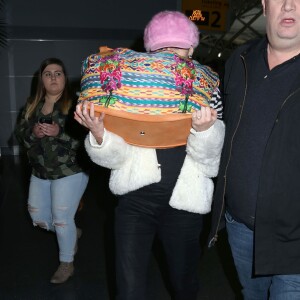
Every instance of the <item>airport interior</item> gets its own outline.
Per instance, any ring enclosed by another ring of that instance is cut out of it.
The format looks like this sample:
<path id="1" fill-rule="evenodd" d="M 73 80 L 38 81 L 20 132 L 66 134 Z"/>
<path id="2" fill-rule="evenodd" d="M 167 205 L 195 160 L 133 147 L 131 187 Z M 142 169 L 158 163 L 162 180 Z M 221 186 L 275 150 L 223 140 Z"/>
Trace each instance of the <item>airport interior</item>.
<path id="1" fill-rule="evenodd" d="M 153 14 L 163 10 L 196 11 L 210 14 L 211 22 L 198 22 L 200 33 L 200 44 L 194 54 L 194 59 L 215 69 L 221 77 L 226 60 L 234 49 L 246 42 L 264 35 L 264 18 L 262 14 L 261 1 L 249 0 L 185 1 L 175 0 L 145 1 L 132 0 L 124 1 L 76 0 L 70 1 L 0 0 L 0 85 L 1 89 L 0 108 L 0 300 L 112 300 L 115 296 L 113 220 L 117 199 L 108 189 L 109 170 L 93 164 L 91 168 L 89 182 L 82 200 L 82 204 L 76 214 L 76 223 L 83 233 L 78 243 L 78 252 L 75 258 L 75 273 L 66 283 L 56 285 L 50 283 L 50 277 L 57 267 L 58 261 L 58 245 L 54 234 L 34 227 L 27 210 L 28 187 L 31 170 L 24 150 L 19 144 L 14 134 L 15 126 L 21 111 L 35 87 L 35 78 L 40 62 L 47 57 L 58 57 L 64 62 L 67 68 L 73 91 L 78 94 L 80 90 L 81 66 L 83 60 L 89 55 L 97 52 L 100 46 L 125 47 L 140 51 L 145 51 L 143 47 L 143 29 Z M 242 299 L 239 283 L 224 230 L 220 232 L 219 240 L 214 248 L 208 248 L 207 241 L 210 225 L 210 213 L 205 218 L 204 231 L 199 239 L 202 249 L 199 265 L 200 283 L 199 300 L 225 300 Z M 170 300 L 168 278 L 159 241 L 155 240 L 148 275 L 148 289 L 147 300 Z"/>

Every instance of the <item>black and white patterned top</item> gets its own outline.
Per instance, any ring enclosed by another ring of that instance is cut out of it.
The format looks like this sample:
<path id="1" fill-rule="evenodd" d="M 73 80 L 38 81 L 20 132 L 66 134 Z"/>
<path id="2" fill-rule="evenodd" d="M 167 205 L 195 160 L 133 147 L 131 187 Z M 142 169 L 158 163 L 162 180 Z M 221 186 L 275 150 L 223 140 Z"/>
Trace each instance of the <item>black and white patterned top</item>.
<path id="1" fill-rule="evenodd" d="M 218 119 L 222 119 L 223 117 L 223 105 L 221 99 L 221 95 L 220 90 L 218 87 L 214 92 L 210 101 L 210 107 L 216 110 L 217 111 Z"/>

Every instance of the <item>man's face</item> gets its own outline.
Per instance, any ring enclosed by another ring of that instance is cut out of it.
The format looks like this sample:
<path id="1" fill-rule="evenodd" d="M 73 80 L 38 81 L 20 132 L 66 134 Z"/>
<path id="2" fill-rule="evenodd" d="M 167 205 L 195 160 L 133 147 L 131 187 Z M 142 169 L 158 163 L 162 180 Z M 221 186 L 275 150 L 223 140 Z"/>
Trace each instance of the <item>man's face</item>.
<path id="1" fill-rule="evenodd" d="M 267 22 L 266 27 L 268 38 L 271 45 L 282 49 L 290 47 L 300 47 L 300 0 L 262 0 L 262 3 Z"/>

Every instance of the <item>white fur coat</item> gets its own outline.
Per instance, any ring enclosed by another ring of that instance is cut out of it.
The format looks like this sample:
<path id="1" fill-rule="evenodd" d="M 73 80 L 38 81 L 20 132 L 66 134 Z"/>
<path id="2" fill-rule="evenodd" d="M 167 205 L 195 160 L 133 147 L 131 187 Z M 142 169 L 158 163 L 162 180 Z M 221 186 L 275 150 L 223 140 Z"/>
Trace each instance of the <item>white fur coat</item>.
<path id="1" fill-rule="evenodd" d="M 197 132 L 193 129 L 191 129 L 186 148 L 187 153 L 179 176 L 171 197 L 169 204 L 174 208 L 191 212 L 203 214 L 210 212 L 213 192 L 213 183 L 211 178 L 216 176 L 218 172 L 220 157 L 223 144 L 225 127 L 223 121 L 217 120 L 214 125 L 204 132 Z M 85 146 L 87 151 L 93 162 L 101 166 L 111 169 L 111 173 L 109 185 L 111 191 L 117 195 L 122 195 L 150 184 L 161 181 L 161 172 L 158 163 L 155 149 L 138 147 L 127 144 L 122 138 L 108 131 L 105 131 L 102 144 L 98 145 L 91 132 L 87 137 L 85 141 Z"/>

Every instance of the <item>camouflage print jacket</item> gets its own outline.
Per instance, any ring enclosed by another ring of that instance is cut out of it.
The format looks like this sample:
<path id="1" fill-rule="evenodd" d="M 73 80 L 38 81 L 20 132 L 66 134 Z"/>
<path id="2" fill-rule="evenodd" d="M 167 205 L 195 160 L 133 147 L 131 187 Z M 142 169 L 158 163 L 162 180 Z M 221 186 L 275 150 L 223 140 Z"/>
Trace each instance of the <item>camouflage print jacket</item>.
<path id="1" fill-rule="evenodd" d="M 18 140 L 27 148 L 27 154 L 32 170 L 32 174 L 39 178 L 46 179 L 56 179 L 75 174 L 84 171 L 86 168 L 86 155 L 83 144 L 83 139 L 87 132 L 73 119 L 73 111 L 71 108 L 69 115 L 63 115 L 58 108 L 58 104 L 55 104 L 52 114 L 52 120 L 60 126 L 60 133 L 55 137 L 48 137 L 38 138 L 33 134 L 32 129 L 42 115 L 41 111 L 44 101 L 41 101 L 33 115 L 29 120 L 24 120 L 25 110 L 23 112 L 16 129 L 16 133 Z"/>

